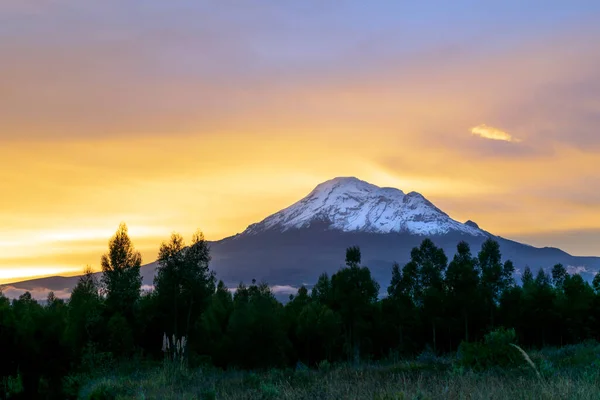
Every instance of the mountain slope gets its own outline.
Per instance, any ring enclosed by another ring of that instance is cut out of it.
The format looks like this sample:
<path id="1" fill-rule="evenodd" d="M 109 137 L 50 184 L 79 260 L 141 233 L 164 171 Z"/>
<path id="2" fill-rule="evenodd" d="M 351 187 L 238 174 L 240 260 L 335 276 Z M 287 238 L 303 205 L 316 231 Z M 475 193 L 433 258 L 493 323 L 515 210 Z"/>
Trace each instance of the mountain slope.
<path id="1" fill-rule="evenodd" d="M 355 178 L 336 178 L 318 185 L 309 195 L 291 206 L 266 218 L 262 222 L 250 226 L 243 234 L 250 235 L 272 230 L 283 232 L 292 229 L 307 228 L 316 223 L 325 223 L 329 228 L 346 232 L 389 233 L 401 233 L 405 232 L 421 236 L 438 235 L 459 232 L 475 236 L 485 236 L 483 232 L 476 227 L 455 221 L 431 203 L 420 194 L 415 192 L 405 194 L 401 190 L 392 188 L 381 188 Z"/>

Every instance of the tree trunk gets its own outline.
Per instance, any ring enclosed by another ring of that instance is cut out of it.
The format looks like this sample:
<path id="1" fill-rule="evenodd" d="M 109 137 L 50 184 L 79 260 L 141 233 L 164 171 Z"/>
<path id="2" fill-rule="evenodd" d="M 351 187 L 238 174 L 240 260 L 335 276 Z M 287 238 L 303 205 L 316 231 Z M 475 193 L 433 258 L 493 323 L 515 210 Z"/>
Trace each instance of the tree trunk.
<path id="1" fill-rule="evenodd" d="M 355 365 L 359 365 L 360 363 L 360 340 L 357 338 L 355 338 L 354 343 L 354 363 Z"/>
<path id="2" fill-rule="evenodd" d="M 403 329 L 402 325 L 400 325 L 399 330 L 399 342 L 400 348 L 399 346 L 401 353 L 403 350 Z"/>
<path id="3" fill-rule="evenodd" d="M 173 310 L 172 311 L 174 319 L 173 333 L 177 338 L 178 334 L 178 316 L 177 303 L 178 293 L 176 293 L 173 300 L 174 302 Z"/>
<path id="4" fill-rule="evenodd" d="M 468 342 L 469 342 L 469 337 L 468 320 L 468 314 L 465 310 L 464 314 L 465 330 L 465 341 Z"/>
<path id="5" fill-rule="evenodd" d="M 193 305 L 194 303 L 193 299 L 191 299 L 190 305 L 188 311 L 186 327 L 186 338 L 189 339 L 190 323 Z"/>
<path id="6" fill-rule="evenodd" d="M 435 321 L 432 321 L 432 325 L 433 341 L 434 352 L 437 353 L 436 336 L 436 330 Z"/>

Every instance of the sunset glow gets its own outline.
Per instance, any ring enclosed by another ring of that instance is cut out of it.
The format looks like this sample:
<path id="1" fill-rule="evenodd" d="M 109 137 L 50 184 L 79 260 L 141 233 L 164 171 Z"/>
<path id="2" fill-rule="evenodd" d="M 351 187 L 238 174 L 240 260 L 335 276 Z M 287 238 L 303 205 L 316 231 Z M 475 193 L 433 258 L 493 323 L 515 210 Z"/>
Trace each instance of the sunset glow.
<path id="1" fill-rule="evenodd" d="M 175 230 L 188 239 L 198 227 L 210 241 L 227 237 L 302 198 L 319 183 L 336 176 L 356 176 L 373 184 L 420 192 L 458 221 L 473 220 L 488 232 L 540 246 L 555 246 L 578 255 L 600 255 L 600 31 L 597 16 L 577 12 L 577 2 L 551 2 L 516 10 L 517 0 L 480 10 L 464 1 L 441 3 L 447 7 L 380 3 L 266 2 L 253 6 L 243 3 L 178 1 L 102 2 L 8 0 L 0 3 L 0 206 L 0 284 L 40 275 L 80 273 L 87 264 L 97 271 L 111 235 L 123 221 L 146 264 L 155 260 L 161 242 Z M 364 21 L 379 15 L 377 23 Z"/>

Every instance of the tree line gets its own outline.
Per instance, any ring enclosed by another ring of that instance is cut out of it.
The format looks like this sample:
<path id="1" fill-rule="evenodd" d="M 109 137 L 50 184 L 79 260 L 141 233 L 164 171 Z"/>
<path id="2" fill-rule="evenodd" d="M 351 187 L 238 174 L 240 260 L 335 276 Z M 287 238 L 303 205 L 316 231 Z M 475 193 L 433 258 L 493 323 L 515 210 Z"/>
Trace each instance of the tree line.
<path id="1" fill-rule="evenodd" d="M 18 378 L 26 398 L 40 396 L 60 398 L 65 376 L 82 371 L 92 371 L 103 365 L 129 360 L 159 360 L 172 357 L 174 352 L 191 367 L 207 364 L 222 368 L 256 369 L 302 365 L 312 367 L 324 362 L 358 362 L 413 356 L 425 351 L 438 353 L 456 351 L 461 342 L 480 341 L 487 332 L 499 327 L 514 328 L 521 344 L 528 347 L 557 346 L 598 338 L 600 334 L 600 274 L 589 285 L 581 276 L 568 274 L 564 266 L 557 263 L 548 274 L 541 268 L 535 276 L 528 267 L 522 272 L 519 285 L 514 279 L 515 269 L 511 261 L 502 262 L 499 244 L 491 239 L 486 240 L 477 254 L 473 254 L 468 243 L 460 242 L 451 261 L 429 238 L 412 250 L 409 262 L 402 266 L 394 263 L 386 296 L 367 268 L 362 265 L 360 247 L 349 247 L 346 252 L 346 265 L 331 276 L 322 273 L 311 290 L 303 286 L 283 304 L 277 300 L 267 283 L 254 281 L 231 290 L 210 271 L 210 249 L 202 234 L 197 232 L 188 246 L 178 233 L 160 246 L 153 291 L 141 293 L 141 254 L 135 250 L 124 223 L 109 242 L 109 251 L 101 258 L 102 274 L 99 281 L 88 267 L 79 279 L 68 302 L 51 294 L 43 305 L 26 293 L 11 301 L 0 293 L 0 344 L 2 351 L 0 374 L 3 391 Z"/>

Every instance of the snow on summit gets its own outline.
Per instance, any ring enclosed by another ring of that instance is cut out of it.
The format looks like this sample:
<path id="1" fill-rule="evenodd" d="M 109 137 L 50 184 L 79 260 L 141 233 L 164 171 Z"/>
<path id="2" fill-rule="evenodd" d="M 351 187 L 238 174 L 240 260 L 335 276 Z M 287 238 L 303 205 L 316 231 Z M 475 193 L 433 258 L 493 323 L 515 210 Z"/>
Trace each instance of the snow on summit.
<path id="1" fill-rule="evenodd" d="M 249 226 L 243 234 L 253 234 L 269 230 L 286 231 L 292 229 L 305 228 L 316 222 L 327 223 L 330 229 L 352 232 L 384 233 L 403 232 L 424 236 L 445 234 L 454 231 L 476 236 L 486 235 L 474 225 L 464 224 L 454 220 L 418 193 L 414 192 L 406 194 L 401 190 L 393 188 L 382 188 L 353 177 L 339 177 L 320 184 L 307 196 L 293 205 L 274 214 L 259 223 Z"/>

